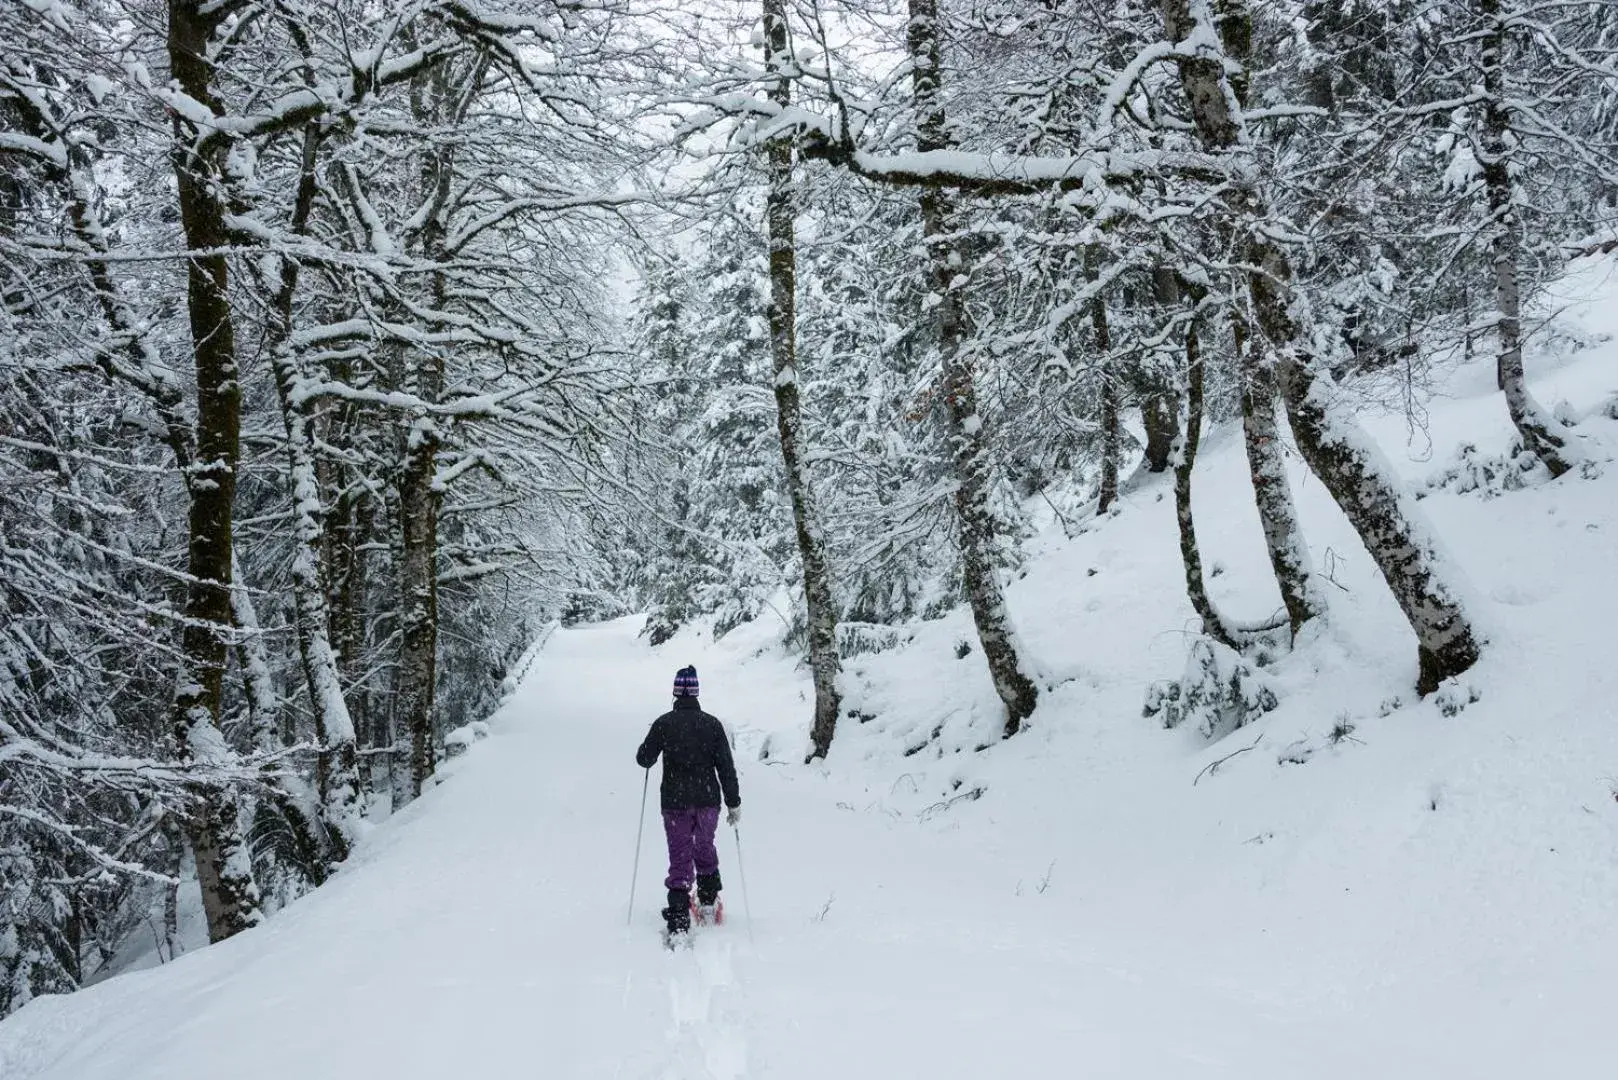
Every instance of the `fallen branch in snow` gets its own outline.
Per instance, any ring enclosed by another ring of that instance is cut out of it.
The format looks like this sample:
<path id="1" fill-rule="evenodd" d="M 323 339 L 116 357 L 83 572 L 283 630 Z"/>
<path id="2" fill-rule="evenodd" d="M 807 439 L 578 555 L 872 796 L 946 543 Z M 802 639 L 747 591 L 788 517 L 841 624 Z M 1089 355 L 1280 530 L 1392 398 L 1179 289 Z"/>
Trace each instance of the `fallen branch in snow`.
<path id="1" fill-rule="evenodd" d="M 1261 733 L 1252 744 L 1241 748 L 1211 763 L 1203 768 L 1193 780 L 1193 787 L 1197 784 L 1203 776 L 1213 774 L 1221 766 L 1236 756 L 1256 748 L 1263 737 Z"/>

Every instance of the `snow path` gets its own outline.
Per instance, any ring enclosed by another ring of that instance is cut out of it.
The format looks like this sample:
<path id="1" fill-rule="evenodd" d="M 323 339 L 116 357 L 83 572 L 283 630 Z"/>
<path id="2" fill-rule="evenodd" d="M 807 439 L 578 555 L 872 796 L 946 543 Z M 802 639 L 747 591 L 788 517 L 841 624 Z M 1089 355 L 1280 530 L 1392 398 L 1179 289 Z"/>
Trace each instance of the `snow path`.
<path id="1" fill-rule="evenodd" d="M 490 738 L 451 766 L 441 787 L 377 833 L 339 878 L 256 931 L 156 970 L 133 973 L 68 998 L 37 1001 L 0 1028 L 0 1075 L 9 1080 L 337 1080 L 366 1075 L 439 1080 L 444 1077 L 697 1079 L 1045 1075 L 1058 1063 L 1101 1077 L 1450 1076 L 1425 1034 L 1322 998 L 1287 1002 L 1276 987 L 1245 989 L 1204 955 L 1179 961 L 1179 932 L 1156 923 L 1158 897 L 1111 897 L 1106 881 L 1044 892 L 1041 874 L 1083 878 L 1083 870 L 1029 865 L 1026 851 L 984 833 L 854 809 L 833 774 L 796 766 L 767 767 L 743 755 L 744 840 L 756 919 L 750 943 L 731 835 L 720 843 L 730 923 L 698 934 L 691 950 L 664 953 L 657 938 L 662 842 L 650 809 L 634 926 L 623 924 L 641 775 L 630 759 L 676 665 L 636 642 L 633 620 L 556 634 Z M 709 665 L 703 675 L 715 710 L 728 674 Z M 736 689 L 758 703 L 771 689 L 734 674 Z"/>
<path id="2" fill-rule="evenodd" d="M 441 787 L 377 833 L 338 879 L 251 934 L 65 998 L 37 1001 L 0 1028 L 0 1075 L 9 1080 L 258 1080 L 445 1077 L 656 1078 L 991 1076 L 1081 1062 L 1092 1076 L 1208 1076 L 1322 1073 L 1299 1016 L 1159 967 L 1130 968 L 1100 958 L 1097 929 L 1066 918 L 1008 916 L 1007 892 L 963 874 L 958 837 L 837 806 L 823 773 L 743 762 L 744 831 L 757 946 L 748 939 L 732 836 L 721 838 L 730 923 L 699 934 L 692 950 L 664 953 L 656 936 L 662 841 L 650 809 L 634 928 L 623 924 L 641 776 L 630 757 L 649 720 L 663 705 L 671 666 L 636 643 L 630 623 L 557 634 L 490 738 L 450 767 Z M 1345 1077 L 1373 1062 L 1355 1051 Z"/>

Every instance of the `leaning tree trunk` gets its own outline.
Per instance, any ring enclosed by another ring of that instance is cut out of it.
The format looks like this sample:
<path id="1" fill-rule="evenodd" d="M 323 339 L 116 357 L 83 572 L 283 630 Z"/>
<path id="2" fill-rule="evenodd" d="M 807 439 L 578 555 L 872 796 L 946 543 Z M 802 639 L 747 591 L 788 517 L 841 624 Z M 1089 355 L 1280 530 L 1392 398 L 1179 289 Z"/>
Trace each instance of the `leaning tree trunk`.
<path id="1" fill-rule="evenodd" d="M 1542 407 L 1527 387 L 1522 351 L 1520 277 L 1521 241 L 1513 165 L 1510 110 L 1506 100 L 1504 67 L 1509 31 L 1502 16 L 1500 0 L 1477 0 L 1486 25 L 1481 40 L 1481 62 L 1484 99 L 1481 136 L 1478 152 L 1489 210 L 1487 232 L 1493 265 L 1493 282 L 1496 305 L 1495 328 L 1498 341 L 1497 380 L 1524 447 L 1536 455 L 1556 478 L 1576 466 L 1578 458 L 1565 427 Z"/>
<path id="2" fill-rule="evenodd" d="M 1235 636 L 1227 626 L 1207 592 L 1199 545 L 1195 529 L 1192 496 L 1192 474 L 1200 446 L 1201 429 L 1204 415 L 1204 370 L 1196 321 L 1194 315 L 1186 327 L 1185 352 L 1187 387 L 1187 412 L 1184 431 L 1173 459 L 1176 513 L 1180 548 L 1188 598 L 1201 621 L 1204 633 L 1232 649 L 1239 648 Z"/>
<path id="3" fill-rule="evenodd" d="M 1249 340 L 1246 321 L 1239 313 L 1233 319 L 1233 341 L 1243 379 L 1241 398 L 1244 440 L 1249 471 L 1272 572 L 1281 593 L 1291 632 L 1295 636 L 1306 622 L 1320 614 L 1324 606 L 1313 585 L 1311 560 L 1285 471 L 1280 431 L 1276 416 L 1278 396 L 1274 370 L 1261 356 L 1260 344 Z"/>
<path id="4" fill-rule="evenodd" d="M 358 836 L 360 820 L 356 739 L 331 642 L 322 551 L 324 532 L 312 410 L 309 400 L 301 395 L 304 379 L 290 338 L 300 267 L 295 259 L 283 256 L 266 341 L 286 432 L 292 503 L 293 544 L 291 582 L 297 639 L 319 745 L 317 764 L 317 790 L 334 862 L 344 861 Z M 289 231 L 294 237 L 306 234 L 316 195 L 316 163 L 320 135 L 313 125 L 304 130 L 300 173 Z"/>
<path id="5" fill-rule="evenodd" d="M 839 676 L 841 668 L 837 639 L 837 617 L 823 533 L 814 507 L 813 492 L 807 472 L 807 445 L 802 423 L 796 337 L 795 207 L 793 193 L 793 147 L 789 139 L 774 140 L 768 148 L 769 189 L 766 204 L 771 292 L 768 312 L 779 435 L 803 572 L 810 664 L 816 692 L 809 759 L 824 758 L 830 750 L 840 710 Z M 792 64 L 784 0 L 763 0 L 765 67 L 776 78 L 770 90 L 771 100 L 784 109 L 790 106 L 791 82 L 787 70 Z"/>
<path id="6" fill-rule="evenodd" d="M 1245 262 L 1255 317 L 1276 353 L 1278 382 L 1299 451 L 1356 530 L 1406 616 L 1418 640 L 1418 689 L 1424 694 L 1475 664 L 1480 651 L 1462 604 L 1445 577 L 1446 568 L 1418 512 L 1402 495 L 1397 481 L 1375 447 L 1337 400 L 1330 377 L 1320 372 L 1309 347 L 1313 334 L 1294 309 L 1290 263 L 1284 249 L 1261 227 L 1270 210 L 1259 191 L 1229 191 L 1223 198 L 1232 223 L 1244 238 Z M 1198 54 L 1178 60 L 1179 74 L 1201 141 L 1212 150 L 1244 148 L 1248 141 L 1244 123 L 1230 103 L 1239 101 L 1250 50 L 1251 20 L 1243 0 L 1222 0 L 1218 29 L 1197 22 L 1210 14 L 1205 4 L 1191 0 L 1162 0 L 1166 34 L 1176 44 L 1198 36 Z M 1215 40 L 1223 43 L 1223 53 L 1209 45 Z"/>
<path id="7" fill-rule="evenodd" d="M 965 332 L 964 291 L 967 275 L 963 248 L 956 239 L 953 205 L 940 186 L 924 186 L 920 199 L 924 237 L 928 250 L 931 292 L 936 299 L 937 337 L 956 484 L 955 499 L 965 590 L 995 688 L 1006 708 L 1004 735 L 1016 734 L 1037 705 L 1038 689 L 1024 671 L 994 561 L 997 527 L 990 503 L 990 463 L 986 434 L 978 411 L 975 360 L 961 345 Z M 922 152 L 946 150 L 952 146 L 942 92 L 937 0 L 909 0 L 907 44 L 912 66 L 912 83 L 917 115 L 917 149 Z"/>
<path id="8" fill-rule="evenodd" d="M 188 310 L 197 389 L 196 456 L 189 481 L 189 575 L 174 712 L 174 731 L 181 756 L 189 761 L 220 765 L 232 757 L 218 726 L 232 615 L 231 605 L 233 504 L 239 451 L 241 394 L 224 250 L 229 242 L 222 196 L 221 143 L 213 142 L 176 112 L 174 116 L 174 168 L 186 241 L 193 254 L 187 260 Z M 262 921 L 262 911 L 233 791 L 215 786 L 200 786 L 188 822 L 210 939 L 217 942 Z M 220 116 L 224 111 L 213 95 L 210 41 L 226 14 L 203 0 L 170 0 L 167 44 L 172 76 L 182 91 Z"/>

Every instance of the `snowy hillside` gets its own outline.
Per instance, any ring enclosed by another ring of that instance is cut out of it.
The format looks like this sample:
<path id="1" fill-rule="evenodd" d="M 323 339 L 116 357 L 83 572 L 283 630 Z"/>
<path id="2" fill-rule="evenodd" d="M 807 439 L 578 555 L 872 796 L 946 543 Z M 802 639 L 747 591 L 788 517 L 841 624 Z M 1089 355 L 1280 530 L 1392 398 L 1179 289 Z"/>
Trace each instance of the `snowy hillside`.
<path id="1" fill-rule="evenodd" d="M 1374 568 L 1316 480 L 1293 475 L 1317 570 L 1329 578 L 1330 619 L 1267 672 L 1279 708 L 1215 743 L 1141 717 L 1146 687 L 1182 671 L 1191 616 L 1179 582 L 1172 495 L 1163 481 L 1137 483 L 1115 513 L 1071 538 L 1053 521 L 1008 599 L 1048 690 L 1027 733 L 999 744 L 995 701 L 963 612 L 909 629 L 902 646 L 847 662 L 849 709 L 829 763 L 801 766 L 810 684 L 772 645 L 778 628 L 759 620 L 715 644 L 688 633 L 654 650 L 637 637 L 638 618 L 557 632 L 486 739 L 447 769 L 440 787 L 373 832 L 335 880 L 249 934 L 66 997 L 38 999 L 0 1025 L 3 1080 L 324 1080 L 328 1078 L 953 1078 L 1004 1076 L 1330 1078 L 1595 1077 L 1618 1060 L 1612 981 L 1618 955 L 1618 673 L 1611 629 L 1618 593 L 1618 426 L 1618 297 L 1603 263 L 1568 281 L 1585 321 L 1562 324 L 1591 347 L 1535 358 L 1536 393 L 1573 416 L 1603 462 L 1598 472 L 1499 494 L 1432 484 L 1456 466 L 1463 431 L 1483 459 L 1503 453 L 1512 430 L 1485 366 L 1462 370 L 1432 403 L 1425 433 L 1390 414 L 1372 427 L 1467 572 L 1490 643 L 1484 661 L 1439 700 L 1414 700 L 1415 649 Z M 731 922 L 673 954 L 658 948 L 661 840 L 649 826 L 631 926 L 625 912 L 642 778 L 631 753 L 681 664 L 699 666 L 706 706 L 734 726 L 740 753 L 747 900 L 731 835 L 721 836 Z M 1217 601 L 1238 618 L 1266 617 L 1276 606 L 1238 439 L 1214 431 L 1198 466 L 1199 527 Z"/>

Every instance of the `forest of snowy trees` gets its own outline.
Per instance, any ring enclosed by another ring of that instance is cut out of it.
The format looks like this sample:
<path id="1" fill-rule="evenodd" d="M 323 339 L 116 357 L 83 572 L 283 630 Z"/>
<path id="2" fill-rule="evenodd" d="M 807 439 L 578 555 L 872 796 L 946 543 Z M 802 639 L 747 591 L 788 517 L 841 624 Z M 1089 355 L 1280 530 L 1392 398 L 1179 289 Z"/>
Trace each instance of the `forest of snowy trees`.
<path id="1" fill-rule="evenodd" d="M 814 673 L 807 756 L 834 751 L 843 658 L 888 646 L 902 624 L 966 604 L 1011 738 L 1037 713 L 1041 693 L 1002 593 L 1039 504 L 1073 527 L 1107 513 L 1137 472 L 1171 474 L 1185 575 L 1160 587 L 1184 593 L 1202 628 L 1191 649 L 1222 677 L 1329 615 L 1282 463 L 1295 450 L 1364 542 L 1408 624 L 1422 694 L 1467 670 L 1488 647 L 1423 515 L 1357 425 L 1362 403 L 1406 402 L 1414 421 L 1438 365 L 1494 356 L 1502 409 L 1521 436 L 1513 467 L 1576 483 L 1587 467 L 1577 431 L 1528 393 L 1523 356 L 1530 300 L 1576 256 L 1618 245 L 1618 2 L 1509 0 L 1119 0 L 0 0 L 0 1015 L 93 978 L 132 933 L 174 955 L 180 888 L 198 888 L 213 941 L 249 928 L 335 872 L 370 821 L 422 793 L 457 729 L 490 713 L 522 653 L 548 623 L 645 612 L 648 639 L 769 619 Z M 1194 464 L 1205 429 L 1239 427 L 1280 602 L 1220 611 L 1207 590 L 1192 507 Z"/>

